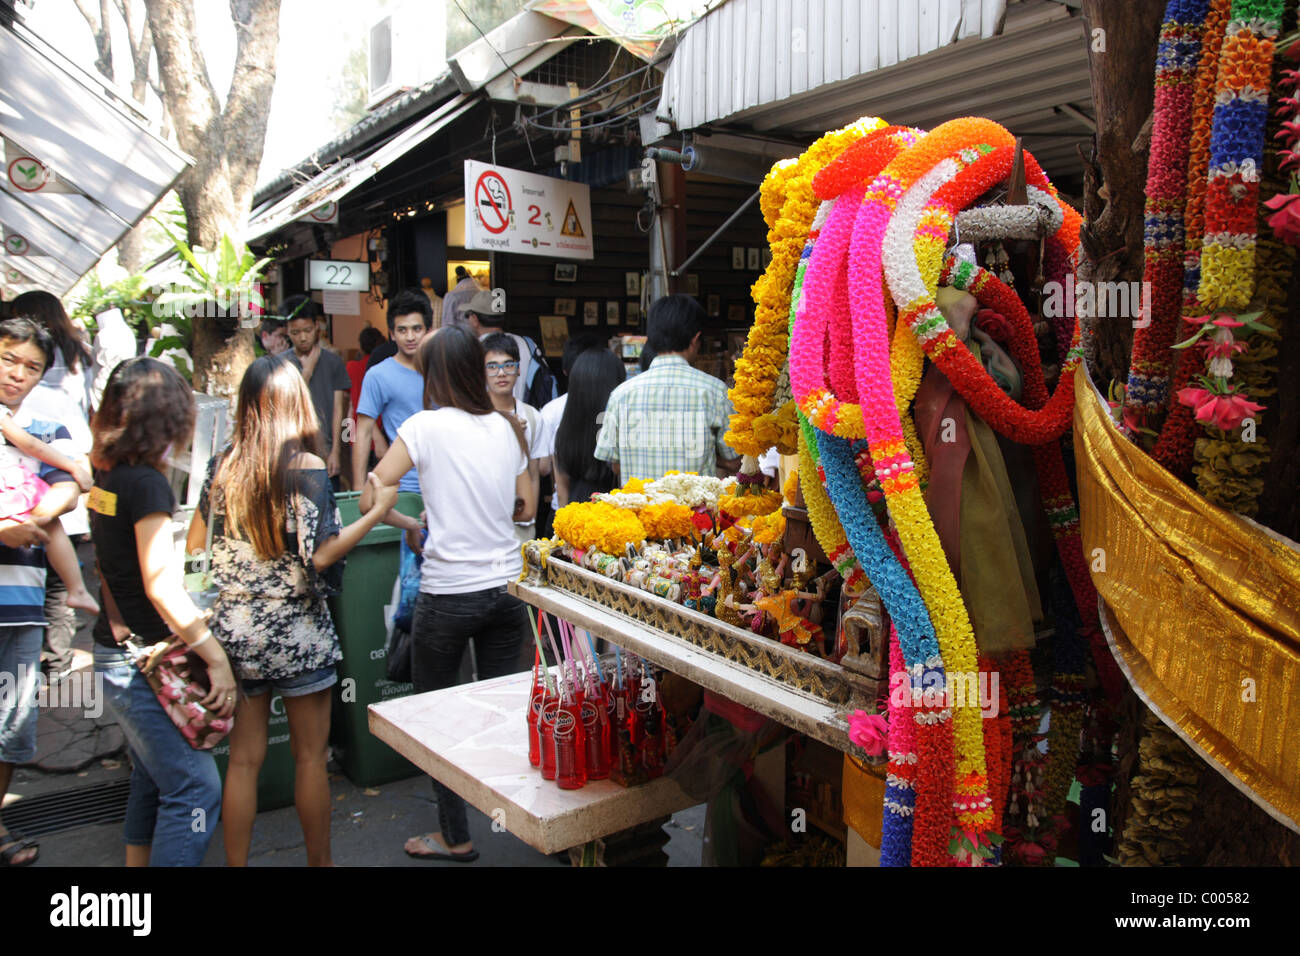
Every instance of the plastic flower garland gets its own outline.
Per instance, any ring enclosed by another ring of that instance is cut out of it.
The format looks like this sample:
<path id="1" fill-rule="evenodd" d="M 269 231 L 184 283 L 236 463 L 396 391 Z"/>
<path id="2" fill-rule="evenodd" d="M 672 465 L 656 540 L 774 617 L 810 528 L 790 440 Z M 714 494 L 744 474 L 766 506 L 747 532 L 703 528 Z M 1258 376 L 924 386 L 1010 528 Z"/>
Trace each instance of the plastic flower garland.
<path id="1" fill-rule="evenodd" d="M 1151 314 L 1143 317 L 1146 324 L 1135 328 L 1125 402 L 1126 407 L 1150 414 L 1164 410 L 1174 356 L 1171 350 L 1178 328 L 1183 271 L 1184 219 L 1195 78 L 1200 49 L 1202 25 L 1208 11 L 1208 0 L 1169 0 L 1160 32 L 1155 72 L 1155 101 L 1146 188 L 1143 281 L 1151 286 Z"/>
<path id="2" fill-rule="evenodd" d="M 912 688 L 946 688 L 944 665 L 925 604 L 914 584 L 893 553 L 866 498 L 850 442 L 818 431 L 816 435 L 827 491 L 852 546 L 867 575 L 879 593 L 895 627 Z M 924 707 L 916 709 L 918 749 L 917 796 L 913 825 L 913 865 L 943 865 L 948 862 L 947 846 L 954 793 L 949 711 L 945 708 Z"/>
<path id="3" fill-rule="evenodd" d="M 761 202 L 769 228 L 772 261 L 752 290 L 757 309 L 742 357 L 736 361 L 735 383 L 729 394 L 736 411 L 725 439 L 734 450 L 757 457 L 773 446 L 770 429 L 775 429 L 778 436 L 794 437 L 775 420 L 782 414 L 773 401 L 778 377 L 786 363 L 788 348 L 788 317 L 791 292 L 801 252 L 816 206 L 811 202 L 813 177 L 853 142 L 886 124 L 877 117 L 864 117 L 849 126 L 824 135 L 793 163 L 778 164 L 761 186 Z M 786 454 L 794 451 L 793 444 L 778 448 Z M 776 214 L 778 194 L 784 197 Z"/>
<path id="4" fill-rule="evenodd" d="M 1205 235 L 1201 258 L 1200 300 L 1209 310 L 1244 311 L 1253 293 L 1259 170 L 1263 162 L 1264 136 L 1274 45 L 1284 4 L 1283 0 L 1234 0 L 1225 41 L 1220 55 L 1212 133 L 1205 216 Z"/>
<path id="5" fill-rule="evenodd" d="M 888 765 L 882 826 L 881 867 L 907 866 L 911 860 L 912 820 L 916 802 L 915 775 L 918 758 L 915 748 L 915 723 L 907 703 L 892 692 L 892 688 L 907 685 L 909 681 L 896 631 L 891 625 L 889 650 L 890 658 L 890 693 L 888 697 Z"/>
<path id="6" fill-rule="evenodd" d="M 1192 124 L 1186 177 L 1187 183 L 1184 219 L 1184 263 L 1182 315 L 1196 315 L 1206 312 L 1199 299 L 1200 261 L 1205 222 L 1204 215 L 1215 92 L 1219 59 L 1230 14 L 1231 0 L 1212 0 L 1202 33 L 1201 50 L 1191 114 Z M 1167 416 L 1151 456 L 1174 475 L 1184 476 L 1191 464 L 1194 440 L 1198 430 L 1189 407 L 1176 400 L 1177 394 L 1188 385 L 1200 366 L 1194 355 L 1183 353 L 1176 362 Z"/>

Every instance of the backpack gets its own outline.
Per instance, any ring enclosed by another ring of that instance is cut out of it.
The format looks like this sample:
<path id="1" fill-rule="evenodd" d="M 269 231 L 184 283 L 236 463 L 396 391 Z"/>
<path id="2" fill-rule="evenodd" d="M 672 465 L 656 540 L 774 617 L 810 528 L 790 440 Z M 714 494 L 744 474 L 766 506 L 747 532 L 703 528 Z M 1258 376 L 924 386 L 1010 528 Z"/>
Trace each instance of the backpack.
<path id="1" fill-rule="evenodd" d="M 537 344 L 530 338 L 524 337 L 530 348 L 532 363 L 529 380 L 526 387 L 524 401 L 535 408 L 539 409 L 558 396 L 557 382 L 553 373 L 549 368 Z"/>

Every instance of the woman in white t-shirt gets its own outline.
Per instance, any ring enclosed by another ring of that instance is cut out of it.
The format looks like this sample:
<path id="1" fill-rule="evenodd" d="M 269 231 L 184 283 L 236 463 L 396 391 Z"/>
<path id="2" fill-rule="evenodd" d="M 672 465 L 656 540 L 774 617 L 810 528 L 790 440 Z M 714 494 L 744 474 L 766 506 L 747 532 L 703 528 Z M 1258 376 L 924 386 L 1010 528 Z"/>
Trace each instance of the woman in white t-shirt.
<path id="1" fill-rule="evenodd" d="M 418 366 L 425 377 L 424 410 L 408 418 L 374 473 L 380 484 L 395 486 L 412 467 L 417 469 L 428 529 L 420 589 L 412 623 L 414 684 L 417 693 L 455 685 L 466 642 L 474 640 L 479 677 L 486 679 L 515 672 L 522 642 L 529 640 L 528 616 L 524 604 L 505 590 L 508 581 L 519 576 L 522 563 L 514 522 L 532 520 L 537 498 L 529 473 L 525 438 L 517 419 L 494 409 L 487 392 L 484 350 L 474 335 L 459 327 L 443 327 L 425 339 L 418 352 Z M 404 845 L 408 856 L 469 862 L 479 857 L 470 840 L 464 800 L 434 779 L 441 830 L 414 837 Z M 386 520 L 418 535 L 419 528 L 393 511 Z M 365 511 L 371 492 L 369 484 L 360 499 Z"/>

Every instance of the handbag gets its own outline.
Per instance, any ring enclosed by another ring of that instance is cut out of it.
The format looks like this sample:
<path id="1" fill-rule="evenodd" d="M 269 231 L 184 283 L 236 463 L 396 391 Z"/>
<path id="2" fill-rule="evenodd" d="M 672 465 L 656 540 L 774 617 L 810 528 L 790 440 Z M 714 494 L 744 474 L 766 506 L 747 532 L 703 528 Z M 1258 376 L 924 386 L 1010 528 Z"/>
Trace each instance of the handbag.
<path id="1" fill-rule="evenodd" d="M 399 573 L 394 585 L 391 626 L 386 645 L 386 675 L 388 680 L 398 683 L 410 683 L 413 678 L 413 640 L 411 632 L 415 604 L 419 594 L 420 570 L 423 561 L 422 554 L 409 549 L 403 536 L 400 546 Z"/>
<path id="2" fill-rule="evenodd" d="M 210 750 L 223 740 L 233 728 L 234 717 L 221 717 L 203 705 L 202 701 L 212 690 L 206 662 L 179 637 L 174 635 L 168 639 L 143 648 L 131 640 L 131 632 L 122 619 L 109 587 L 101 576 L 101 592 L 104 608 L 114 639 L 129 651 L 135 665 L 145 677 L 164 711 L 190 746 L 197 750 Z"/>

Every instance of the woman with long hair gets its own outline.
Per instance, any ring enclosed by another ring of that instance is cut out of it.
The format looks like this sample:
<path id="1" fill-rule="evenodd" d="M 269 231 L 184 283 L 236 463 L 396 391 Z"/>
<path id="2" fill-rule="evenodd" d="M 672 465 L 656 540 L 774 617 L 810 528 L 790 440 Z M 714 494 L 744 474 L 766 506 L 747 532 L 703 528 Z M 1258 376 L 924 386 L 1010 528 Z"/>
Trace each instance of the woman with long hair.
<path id="1" fill-rule="evenodd" d="M 574 501 L 587 501 L 592 494 L 608 491 L 618 483 L 609 464 L 593 457 L 601 419 L 610 394 L 625 378 L 626 372 L 622 361 L 609 349 L 597 349 L 583 352 L 574 363 L 570 376 L 568 392 L 569 398 L 556 433 L 554 458 L 557 496 L 560 507 Z"/>
<path id="2" fill-rule="evenodd" d="M 413 679 L 417 693 L 454 686 L 467 642 L 473 639 L 481 680 L 513 673 L 530 629 L 524 603 L 507 592 L 506 583 L 519 575 L 523 566 L 513 522 L 532 520 L 536 506 L 535 486 L 529 475 L 527 449 L 522 428 L 513 416 L 495 409 L 487 391 L 484 348 L 467 329 L 445 326 L 422 341 L 417 359 L 425 378 L 424 411 L 414 414 L 399 427 L 396 438 L 374 473 L 378 483 L 394 488 L 411 467 L 416 468 L 425 505 L 428 529 L 420 587 L 412 624 Z M 440 830 L 411 838 L 404 847 L 410 857 L 470 862 L 479 857 L 471 842 L 464 800 L 434 779 Z M 393 513 L 388 520 L 405 529 L 418 547 L 420 524 Z M 369 507 L 374 489 L 368 484 L 361 497 L 362 508 Z"/>
<path id="3" fill-rule="evenodd" d="M 249 365 L 239 389 L 235 428 L 229 449 L 211 462 L 186 544 L 191 554 L 205 548 L 209 507 L 213 521 L 210 565 L 216 594 L 211 625 L 235 664 L 241 688 L 230 749 L 223 804 L 223 835 L 228 866 L 246 866 L 256 808 L 257 779 L 266 754 L 272 688 L 284 699 L 295 766 L 295 803 L 304 834 L 309 866 L 330 866 L 330 795 L 326 768 L 332 685 L 338 681 L 335 664 L 343 657 L 325 597 L 340 590 L 344 557 L 396 502 L 397 491 L 375 487 L 370 506 L 360 519 L 343 529 L 320 451 L 319 422 L 301 373 L 283 356 L 264 356 Z"/>
<path id="4" fill-rule="evenodd" d="M 221 783 L 212 753 L 191 748 L 162 707 L 146 679 L 119 642 L 130 632 L 140 644 L 152 644 L 176 634 L 207 663 L 212 691 L 203 703 L 225 718 L 235 707 L 235 682 L 229 660 L 183 585 L 182 565 L 174 547 L 171 518 L 177 504 L 164 470 L 173 450 L 186 447 L 193 432 L 195 408 L 191 389 L 174 369 L 151 357 L 123 361 L 110 376 L 93 422 L 95 482 L 90 498 L 92 535 L 101 576 L 101 600 L 107 613 L 100 615 L 94 631 L 96 677 L 102 676 L 108 710 L 120 725 L 132 756 L 132 774 L 124 828 L 127 866 L 197 866 L 202 862 L 221 810 Z"/>

